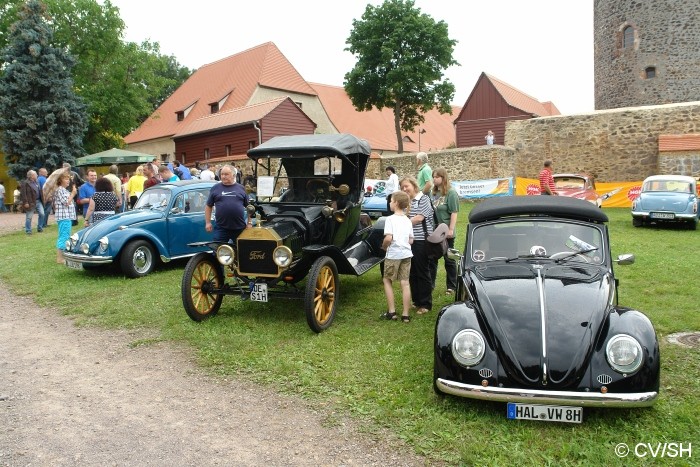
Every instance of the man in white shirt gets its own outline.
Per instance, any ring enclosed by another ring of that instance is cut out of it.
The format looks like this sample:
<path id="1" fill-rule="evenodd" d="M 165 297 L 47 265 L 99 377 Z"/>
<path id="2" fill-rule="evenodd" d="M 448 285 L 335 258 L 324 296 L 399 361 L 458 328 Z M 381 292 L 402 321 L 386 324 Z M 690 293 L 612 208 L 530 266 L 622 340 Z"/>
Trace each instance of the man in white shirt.
<path id="1" fill-rule="evenodd" d="M 199 176 L 200 180 L 210 181 L 214 181 L 215 179 L 215 175 L 210 169 L 209 171 L 208 165 L 204 165 L 204 169 L 200 172 Z"/>

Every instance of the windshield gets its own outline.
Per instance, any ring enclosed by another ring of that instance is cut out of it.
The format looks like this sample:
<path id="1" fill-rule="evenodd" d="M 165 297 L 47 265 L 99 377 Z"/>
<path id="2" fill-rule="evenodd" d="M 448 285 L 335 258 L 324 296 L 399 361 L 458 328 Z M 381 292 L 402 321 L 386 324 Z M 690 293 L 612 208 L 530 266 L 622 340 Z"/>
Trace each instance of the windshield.
<path id="1" fill-rule="evenodd" d="M 171 191 L 167 189 L 152 188 L 142 193 L 133 209 L 164 209 L 169 203 L 171 195 Z"/>
<path id="2" fill-rule="evenodd" d="M 688 182 L 679 180 L 651 180 L 644 183 L 642 191 L 647 192 L 658 191 L 667 192 L 693 193 L 692 185 Z"/>
<path id="3" fill-rule="evenodd" d="M 357 169 L 353 167 L 351 162 L 335 156 L 323 156 L 325 157 L 265 158 L 257 160 L 257 199 L 268 202 L 316 204 L 325 204 L 326 200 L 338 198 L 337 189 L 345 183 L 351 189 L 347 199 L 357 203 L 360 196 L 357 180 Z"/>
<path id="4" fill-rule="evenodd" d="M 513 220 L 515 221 L 493 223 L 477 227 L 472 231 L 469 241 L 471 259 L 476 262 L 522 259 L 549 259 L 560 261 L 584 262 L 595 264 L 602 264 L 604 256 L 603 234 L 598 226 L 561 220 Z"/>

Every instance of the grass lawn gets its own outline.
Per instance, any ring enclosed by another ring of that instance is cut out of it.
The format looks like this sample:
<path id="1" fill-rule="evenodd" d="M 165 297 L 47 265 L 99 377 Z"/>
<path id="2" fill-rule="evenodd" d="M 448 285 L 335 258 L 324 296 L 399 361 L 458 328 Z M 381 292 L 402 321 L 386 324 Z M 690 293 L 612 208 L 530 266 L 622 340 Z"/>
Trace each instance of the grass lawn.
<path id="1" fill-rule="evenodd" d="M 339 307 L 333 326 L 317 336 L 307 326 L 301 301 L 282 300 L 266 304 L 246 302 L 227 296 L 217 317 L 199 324 L 189 320 L 181 304 L 180 285 L 185 262 L 172 263 L 143 279 L 131 280 L 115 273 L 99 274 L 69 270 L 54 263 L 55 226 L 50 226 L 46 234 L 28 237 L 21 233 L 0 237 L 0 279 L 19 294 L 32 296 L 37 303 L 58 308 L 82 325 L 148 328 L 158 340 L 187 342 L 203 366 L 220 375 L 237 375 L 304 398 L 313 405 L 356 418 L 370 434 L 385 427 L 429 459 L 455 465 L 558 465 L 698 464 L 700 458 L 699 363 L 700 351 L 667 343 L 666 336 L 678 331 L 700 331 L 700 289 L 697 285 L 700 268 L 700 232 L 670 228 L 633 228 L 629 209 L 608 209 L 613 255 L 635 253 L 636 264 L 614 268 L 620 281 L 619 304 L 643 310 L 653 322 L 661 342 L 662 374 L 660 398 L 654 407 L 643 409 L 584 409 L 584 423 L 577 425 L 507 420 L 505 404 L 436 396 L 432 389 L 433 334 L 436 311 L 451 300 L 445 295 L 444 268 L 440 263 L 433 313 L 414 317 L 410 324 L 383 321 L 378 318 L 386 306 L 378 267 L 361 277 L 341 276 Z M 695 443 L 694 457 L 655 459 L 649 454 L 644 459 L 616 457 L 616 444 L 669 443 Z M 460 215 L 457 247 L 463 246 L 467 213 L 472 204 L 463 202 Z M 149 339 L 133 345 L 149 345 Z"/>

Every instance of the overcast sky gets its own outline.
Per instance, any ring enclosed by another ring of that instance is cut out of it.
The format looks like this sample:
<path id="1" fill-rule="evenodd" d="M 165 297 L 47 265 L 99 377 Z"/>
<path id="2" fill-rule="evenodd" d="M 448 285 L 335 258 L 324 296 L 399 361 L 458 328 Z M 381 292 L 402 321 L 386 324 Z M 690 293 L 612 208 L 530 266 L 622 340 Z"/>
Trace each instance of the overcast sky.
<path id="1" fill-rule="evenodd" d="M 445 75 L 457 87 L 453 104 L 464 105 L 481 72 L 492 75 L 540 101 L 552 101 L 564 115 L 594 111 L 593 66 L 593 0 L 466 0 L 416 0 L 414 5 L 437 21 L 442 20 L 449 25 L 449 36 L 458 41 L 453 57 L 461 64 L 447 70 Z M 360 19 L 367 4 L 380 5 L 381 0 L 256 0 L 252 1 L 210 0 L 183 2 L 168 0 L 112 0 L 127 27 L 125 39 L 137 43 L 148 40 L 160 43 L 162 54 L 175 56 L 180 64 L 189 68 L 196 68 L 267 42 L 274 43 L 306 81 L 342 87 L 344 75 L 354 67 L 355 58 L 344 50 L 354 19 Z"/>

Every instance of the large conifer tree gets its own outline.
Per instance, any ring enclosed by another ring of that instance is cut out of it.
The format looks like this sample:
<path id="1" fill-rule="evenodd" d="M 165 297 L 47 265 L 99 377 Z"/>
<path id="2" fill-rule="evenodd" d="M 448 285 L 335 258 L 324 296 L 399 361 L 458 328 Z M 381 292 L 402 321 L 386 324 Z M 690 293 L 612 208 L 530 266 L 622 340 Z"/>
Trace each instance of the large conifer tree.
<path id="1" fill-rule="evenodd" d="M 3 74 L 0 78 L 0 128 L 3 133 L 3 149 L 10 174 L 18 180 L 25 178 L 27 170 L 45 166 L 51 171 L 63 162 L 73 163 L 76 157 L 83 155 L 82 139 L 86 129 L 86 119 L 85 106 L 81 98 L 74 92 L 71 71 L 75 62 L 67 52 L 52 46 L 52 32 L 47 22 L 44 5 L 39 0 L 29 0 L 24 6 L 19 20 L 11 27 L 8 44 L 0 53 L 0 58 L 4 64 Z"/>

